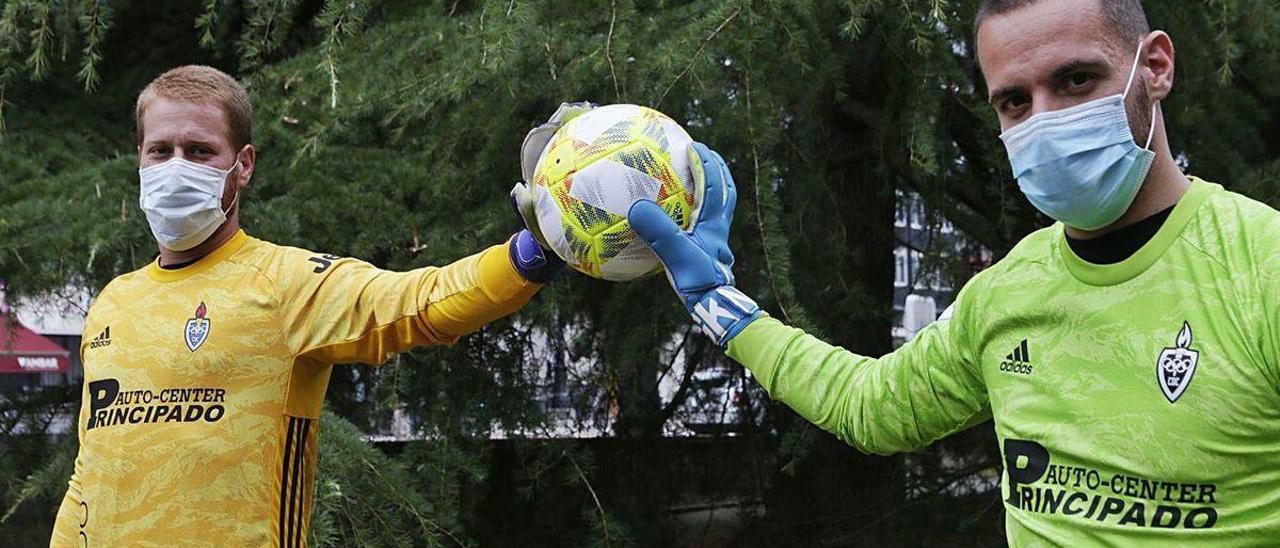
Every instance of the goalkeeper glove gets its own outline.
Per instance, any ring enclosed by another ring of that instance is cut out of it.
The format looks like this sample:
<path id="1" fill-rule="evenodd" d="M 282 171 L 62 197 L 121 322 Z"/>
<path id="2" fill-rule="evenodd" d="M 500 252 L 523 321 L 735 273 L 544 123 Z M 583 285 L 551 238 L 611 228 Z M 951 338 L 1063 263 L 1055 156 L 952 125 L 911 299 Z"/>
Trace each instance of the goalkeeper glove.
<path id="1" fill-rule="evenodd" d="M 550 280 L 564 265 L 564 261 L 552 250 L 542 232 L 536 216 L 536 197 L 530 185 L 538 161 L 547 145 L 560 127 L 569 120 L 596 107 L 596 105 L 586 102 L 563 103 L 547 122 L 535 128 L 528 133 L 522 145 L 521 154 L 522 181 L 517 182 L 509 193 L 513 209 L 526 227 L 511 240 L 510 249 L 511 260 L 523 277 L 531 281 L 542 283 Z"/>
<path id="2" fill-rule="evenodd" d="M 513 265 L 519 274 L 528 281 L 538 283 L 548 283 L 565 264 L 559 257 L 543 248 L 536 240 L 532 232 L 526 229 L 519 232 L 512 237 L 508 246 L 509 257 Z"/>
<path id="3" fill-rule="evenodd" d="M 531 130 L 526 136 L 521 149 L 521 164 L 523 180 L 516 183 L 510 193 L 512 206 L 544 250 L 551 249 L 538 224 L 536 214 L 537 197 L 531 185 L 537 163 L 556 131 L 572 118 L 596 108 L 594 104 L 588 102 L 562 103 L 547 122 Z"/>
<path id="4" fill-rule="evenodd" d="M 691 231 L 683 231 L 659 205 L 649 200 L 641 200 L 632 205 L 628 214 L 629 225 L 651 248 L 664 266 L 668 280 L 679 296 L 696 324 L 721 347 L 727 347 L 729 341 L 762 314 L 756 303 L 734 287 L 735 280 L 731 270 L 734 258 L 728 244 L 728 236 L 736 200 L 736 189 L 722 156 L 700 143 L 694 143 L 689 150 L 696 183 L 705 188 L 701 206 Z"/>

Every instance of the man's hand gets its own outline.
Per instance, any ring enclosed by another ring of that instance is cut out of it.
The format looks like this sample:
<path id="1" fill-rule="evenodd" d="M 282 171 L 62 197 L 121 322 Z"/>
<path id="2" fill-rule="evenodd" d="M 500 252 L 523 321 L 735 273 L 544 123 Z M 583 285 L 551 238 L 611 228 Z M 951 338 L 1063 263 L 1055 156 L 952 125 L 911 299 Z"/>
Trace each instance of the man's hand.
<path id="1" fill-rule="evenodd" d="M 522 181 L 516 182 L 510 192 L 510 198 L 513 209 L 526 228 L 512 239 L 510 250 L 512 261 L 520 273 L 528 280 L 543 283 L 551 279 L 564 265 L 564 261 L 551 250 L 537 220 L 536 211 L 536 197 L 531 187 L 531 183 L 537 163 L 550 140 L 558 129 L 571 119 L 596 107 L 590 102 L 563 103 L 547 122 L 531 130 L 523 142 L 521 152 Z"/>
<path id="2" fill-rule="evenodd" d="M 560 258 L 540 245 L 531 231 L 526 229 L 517 233 L 509 242 L 509 255 L 513 265 L 519 274 L 527 280 L 536 283 L 545 283 L 551 280 L 554 276 L 566 264 Z"/>
<path id="3" fill-rule="evenodd" d="M 560 127 L 575 117 L 594 109 L 597 105 L 585 102 L 562 103 L 547 121 L 529 131 L 521 146 L 521 158 L 522 180 L 515 184 L 510 193 L 511 202 L 513 207 L 524 222 L 527 229 L 531 231 L 543 249 L 550 250 L 547 242 L 538 225 L 536 215 L 536 196 L 531 187 L 537 164 L 548 144 Z"/>
<path id="4" fill-rule="evenodd" d="M 536 198 L 529 184 L 522 181 L 515 184 L 510 192 L 510 201 L 515 212 L 525 226 L 526 231 L 530 232 L 537 243 L 545 250 L 550 250 L 537 219 L 536 212 Z"/>
<path id="5" fill-rule="evenodd" d="M 652 200 L 642 200 L 633 204 L 628 214 L 628 221 L 632 229 L 650 246 L 664 266 L 669 282 L 683 301 L 696 324 L 720 346 L 727 347 L 728 341 L 763 313 L 754 301 L 733 287 L 735 280 L 731 270 L 734 258 L 728 244 L 728 237 L 736 200 L 736 189 L 726 164 L 719 154 L 700 143 L 694 143 L 689 150 L 696 180 L 705 186 L 705 194 L 692 232 L 682 231 L 666 212 Z"/>

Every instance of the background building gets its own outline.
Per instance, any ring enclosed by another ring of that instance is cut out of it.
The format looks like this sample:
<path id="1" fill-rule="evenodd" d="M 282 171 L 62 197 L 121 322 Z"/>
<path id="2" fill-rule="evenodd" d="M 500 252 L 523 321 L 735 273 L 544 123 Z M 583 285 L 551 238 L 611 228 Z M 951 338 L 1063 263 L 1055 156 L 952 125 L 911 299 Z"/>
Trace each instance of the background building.
<path id="1" fill-rule="evenodd" d="M 60 294 L 38 299 L 19 299 L 11 303 L 6 300 L 3 282 L 0 282 L 0 389 L 24 389 L 43 386 L 55 386 L 79 383 L 83 376 L 79 353 L 80 342 L 89 301 L 88 290 L 68 290 Z"/>
<path id="2" fill-rule="evenodd" d="M 992 261 L 991 252 L 969 240 L 941 215 L 927 208 L 923 199 L 917 193 L 898 191 L 894 227 L 897 244 L 894 251 L 895 268 L 893 307 L 899 318 L 892 330 L 896 346 L 909 340 L 921 329 L 933 321 L 953 302 L 961 284 L 957 282 L 990 265 Z"/>

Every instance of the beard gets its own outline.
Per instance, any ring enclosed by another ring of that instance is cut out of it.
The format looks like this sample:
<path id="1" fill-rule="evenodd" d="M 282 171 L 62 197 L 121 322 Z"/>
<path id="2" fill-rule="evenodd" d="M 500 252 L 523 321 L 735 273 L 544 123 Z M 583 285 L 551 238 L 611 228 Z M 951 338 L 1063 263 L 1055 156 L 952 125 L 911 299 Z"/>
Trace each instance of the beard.
<path id="1" fill-rule="evenodd" d="M 1147 143 L 1154 129 L 1153 102 L 1140 79 L 1134 92 L 1134 100 L 1132 105 L 1126 105 L 1127 114 L 1132 134 L 1135 141 L 1140 147 Z"/>

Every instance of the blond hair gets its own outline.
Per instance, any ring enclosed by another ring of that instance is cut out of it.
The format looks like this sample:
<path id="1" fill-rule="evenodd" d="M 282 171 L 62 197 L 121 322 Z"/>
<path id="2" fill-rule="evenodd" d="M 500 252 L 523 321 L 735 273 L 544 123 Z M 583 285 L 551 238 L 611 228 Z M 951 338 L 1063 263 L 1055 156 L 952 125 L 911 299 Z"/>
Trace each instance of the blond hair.
<path id="1" fill-rule="evenodd" d="M 172 69 L 162 74 L 145 87 L 138 97 L 136 105 L 135 120 L 139 145 L 143 139 L 142 119 L 148 105 L 157 98 L 186 101 L 194 103 L 214 103 L 224 112 L 228 125 L 228 137 L 237 151 L 252 142 L 252 107 L 246 90 L 230 76 L 215 68 L 199 65 L 187 65 Z"/>

